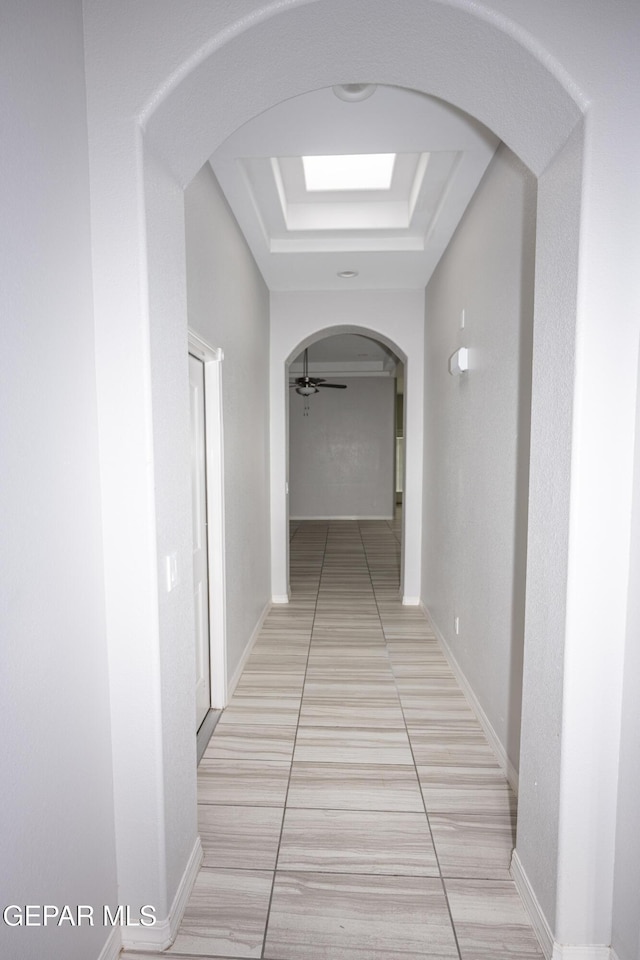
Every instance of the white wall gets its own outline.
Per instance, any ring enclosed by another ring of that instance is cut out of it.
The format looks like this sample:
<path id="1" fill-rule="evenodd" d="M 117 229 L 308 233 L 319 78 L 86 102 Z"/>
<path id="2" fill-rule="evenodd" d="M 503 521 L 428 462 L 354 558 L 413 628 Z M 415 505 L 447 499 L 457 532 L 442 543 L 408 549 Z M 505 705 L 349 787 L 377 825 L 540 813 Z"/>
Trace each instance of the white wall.
<path id="1" fill-rule="evenodd" d="M 4 142 L 0 200 L 3 228 L 0 234 L 0 409 L 2 492 L 0 567 L 2 581 L 0 699 L 2 734 L 0 752 L 0 849 L 2 908 L 9 904 L 89 904 L 101 915 L 102 904 L 117 902 L 98 456 L 89 211 L 88 157 L 84 74 L 82 4 L 77 0 L 24 2 L 5 0 L 0 35 L 0 121 Z M 9 927 L 0 921 L 0 955 L 23 960 L 86 960 L 99 954 L 110 930 L 101 926 Z"/>
<path id="2" fill-rule="evenodd" d="M 531 418 L 531 455 L 529 481 L 524 668 L 518 810 L 517 852 L 551 929 L 557 936 L 559 916 L 558 888 L 561 866 L 560 806 L 562 765 L 579 762 L 580 751 L 565 750 L 566 725 L 563 717 L 567 629 L 567 586 L 569 559 L 570 494 L 572 443 L 571 423 L 575 383 L 576 330 L 560 321 L 575 298 L 578 272 L 577 240 L 580 205 L 582 146 L 581 131 L 576 130 L 538 181 L 536 240 L 536 277 Z M 581 854 L 580 870 L 571 856 L 574 891 L 582 881 L 594 888 L 593 870 L 602 884 L 604 871 L 595 869 L 595 857 Z M 594 899 L 606 914 L 608 893 L 597 893 L 582 916 L 590 924 L 598 913 Z M 581 749 L 591 750 L 592 737 L 583 738 L 584 717 L 578 716 L 569 725 L 583 742 Z M 586 845 L 593 836 L 593 824 L 574 830 Z M 574 790 L 572 824 L 579 824 L 579 802 Z M 581 644 L 583 664 L 589 659 L 589 645 Z M 582 934 L 588 943 L 601 943 L 591 934 Z M 576 678 L 581 676 L 583 665 L 577 667 Z M 603 829 L 611 811 L 599 826 Z M 580 777 L 575 770 L 576 787 Z"/>
<path id="3" fill-rule="evenodd" d="M 303 397 L 291 392 L 289 403 L 289 498 L 291 518 L 394 518 L 394 466 L 395 444 L 394 418 L 395 400 L 395 379 L 386 377 L 344 377 L 333 375 L 326 379 L 346 384 L 347 391 L 323 389 L 309 399 L 307 416 Z"/>
<path id="4" fill-rule="evenodd" d="M 505 146 L 500 147 L 427 289 L 425 347 L 425 469 L 423 596 L 436 625 L 478 698 L 512 766 L 518 770 L 522 686 L 533 305 L 536 188 L 534 178 Z M 469 372 L 455 378 L 448 373 L 447 358 L 461 345 L 469 348 Z M 454 631 L 455 616 L 459 616 L 459 636 Z"/>
<path id="5" fill-rule="evenodd" d="M 269 294 L 208 163 L 185 190 L 188 307 L 189 325 L 212 346 L 223 348 L 222 380 L 223 388 L 224 469 L 228 674 L 232 677 L 261 614 L 270 598 L 269 435 Z"/>
<path id="6" fill-rule="evenodd" d="M 623 702 L 616 846 L 616 865 L 612 945 L 619 960 L 640 960 L 640 832 L 638 828 L 638 810 L 640 799 L 640 642 L 640 592 L 637 587 L 640 582 L 640 401 L 637 412 L 636 441 L 636 456 L 638 481 L 636 485 L 632 531 L 633 557 L 629 582 L 629 626 L 625 664 L 625 677 Z"/>
<path id="7" fill-rule="evenodd" d="M 150 576 L 149 607 L 140 604 L 140 626 L 158 636 L 154 659 L 142 654 L 141 634 L 129 639 L 127 654 L 132 666 L 130 700 L 125 707 L 117 695 L 118 685 L 112 682 L 112 697 L 117 696 L 114 725 L 118 736 L 129 737 L 141 714 L 146 725 L 161 724 L 163 742 L 154 744 L 160 763 L 154 772 L 151 751 L 131 758 L 125 769 L 116 770 L 116 817 L 127 825 L 128 837 L 118 848 L 118 869 L 134 868 L 140 856 L 138 843 L 152 834 L 157 822 L 163 824 L 163 843 L 153 852 L 159 857 L 156 872 L 161 889 L 151 888 L 157 900 L 158 917 L 164 919 L 183 877 L 185 863 L 198 857 L 197 821 L 194 800 L 196 790 L 195 721 L 195 659 L 192 561 L 188 383 L 186 327 L 179 306 L 186 288 L 183 260 L 180 281 L 171 281 L 166 257 L 177 254 L 173 244 L 165 245 L 168 235 L 184 235 L 184 201 L 182 192 L 166 179 L 152 156 L 145 158 L 147 173 L 155 197 L 163 203 L 160 216 L 154 206 L 145 222 L 149 265 L 164 278 L 163 284 L 149 295 L 149 307 L 155 318 L 148 345 L 151 366 L 150 387 L 153 414 L 150 420 L 150 437 L 144 446 L 153 462 L 153 494 L 155 511 L 149 531 L 148 572 Z M 154 805 L 119 803 L 124 779 L 155 781 L 157 796 Z M 157 685 L 152 704 L 139 697 L 140 677 L 135 678 L 134 662 L 142 675 L 148 670 Z M 170 592 L 167 587 L 166 564 L 170 555 L 176 555 L 177 582 Z M 148 934 L 147 929 L 127 928 L 122 935 L 126 946 Z M 153 942 L 169 940 L 171 934 L 155 926 Z"/>

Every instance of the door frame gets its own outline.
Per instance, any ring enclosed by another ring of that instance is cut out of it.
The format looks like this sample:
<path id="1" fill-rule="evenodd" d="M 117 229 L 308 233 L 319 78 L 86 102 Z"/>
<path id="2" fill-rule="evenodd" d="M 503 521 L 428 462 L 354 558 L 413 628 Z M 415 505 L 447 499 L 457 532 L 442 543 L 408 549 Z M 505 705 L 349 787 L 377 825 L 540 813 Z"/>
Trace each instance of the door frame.
<path id="1" fill-rule="evenodd" d="M 208 511 L 206 480 L 206 432 L 204 365 L 202 359 L 189 351 L 188 358 L 190 406 L 191 473 L 193 551 L 193 598 L 196 677 L 196 721 L 195 728 L 198 732 L 206 718 L 211 712 L 211 675 L 210 662 L 211 634 L 209 618 L 210 610 L 209 586 Z"/>
<path id="2" fill-rule="evenodd" d="M 211 708 L 222 709 L 227 705 L 228 692 L 227 679 L 225 559 L 224 488 L 224 454 L 222 372 L 223 350 L 213 347 L 189 327 L 188 332 L 188 351 L 204 363 L 205 441 L 207 516 L 207 545 L 209 569 L 209 620 Z"/>

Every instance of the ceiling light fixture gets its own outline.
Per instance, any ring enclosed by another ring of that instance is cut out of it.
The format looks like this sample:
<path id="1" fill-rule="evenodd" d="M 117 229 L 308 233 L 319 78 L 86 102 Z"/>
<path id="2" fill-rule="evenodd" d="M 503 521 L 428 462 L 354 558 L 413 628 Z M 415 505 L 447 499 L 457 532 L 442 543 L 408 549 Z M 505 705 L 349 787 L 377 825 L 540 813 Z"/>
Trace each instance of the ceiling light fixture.
<path id="1" fill-rule="evenodd" d="M 395 152 L 382 154 L 333 155 L 317 156 L 303 156 L 302 161 L 306 188 L 307 192 L 374 190 L 388 190 L 391 185 L 396 156 Z"/>
<path id="2" fill-rule="evenodd" d="M 333 86 L 333 91 L 336 97 L 347 102 L 356 102 L 364 100 L 371 96 L 376 91 L 377 84 L 355 83 L 347 83 Z"/>
<path id="3" fill-rule="evenodd" d="M 303 354 L 303 372 L 301 377 L 297 377 L 289 383 L 289 387 L 295 389 L 295 392 L 304 397 L 304 416 L 308 416 L 310 396 L 320 392 L 319 388 L 343 389 L 347 389 L 347 385 L 328 382 L 323 378 L 313 377 L 309 376 L 308 351 L 307 347 Z"/>
<path id="4" fill-rule="evenodd" d="M 351 279 L 358 276 L 358 271 L 350 270 L 346 270 L 337 273 L 337 277 L 344 279 Z"/>

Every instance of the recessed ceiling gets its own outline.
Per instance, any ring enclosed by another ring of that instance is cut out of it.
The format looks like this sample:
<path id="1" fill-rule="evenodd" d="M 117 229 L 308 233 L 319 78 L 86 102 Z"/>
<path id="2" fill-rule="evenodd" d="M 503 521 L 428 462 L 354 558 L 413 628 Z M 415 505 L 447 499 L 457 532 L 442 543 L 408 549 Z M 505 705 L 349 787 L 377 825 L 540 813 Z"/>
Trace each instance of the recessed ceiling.
<path id="1" fill-rule="evenodd" d="M 366 169 L 370 158 L 382 155 L 362 154 L 348 157 L 354 161 L 348 174 L 340 182 L 337 163 L 332 176 L 333 188 L 309 189 L 305 171 L 305 157 L 254 158 L 240 161 L 255 208 L 266 230 L 270 252 L 315 252 L 365 250 L 423 250 L 430 212 L 434 211 L 443 184 L 457 159 L 457 153 L 440 151 L 436 154 L 422 153 L 391 154 L 394 161 L 385 187 L 373 186 L 372 171 Z M 351 174 L 358 165 L 365 168 L 360 187 L 354 186 Z M 345 158 L 338 155 L 313 159 L 339 161 Z"/>
<path id="2" fill-rule="evenodd" d="M 273 290 L 312 290 L 353 288 L 368 289 L 421 288 L 425 287 L 499 143 L 483 126 L 446 103 L 407 89 L 378 86 L 366 100 L 344 101 L 329 88 L 287 100 L 242 126 L 215 152 L 210 162 L 269 288 Z M 376 166 L 383 179 L 370 179 Z M 307 179 L 332 175 L 332 180 Z"/>

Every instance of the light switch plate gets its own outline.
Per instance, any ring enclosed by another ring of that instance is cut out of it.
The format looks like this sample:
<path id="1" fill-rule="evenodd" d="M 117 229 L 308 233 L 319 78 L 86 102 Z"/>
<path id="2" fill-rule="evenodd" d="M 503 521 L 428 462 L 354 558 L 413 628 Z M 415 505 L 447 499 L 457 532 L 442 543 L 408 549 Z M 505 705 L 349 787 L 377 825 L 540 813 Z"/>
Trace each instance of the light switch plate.
<path id="1" fill-rule="evenodd" d="M 174 552 L 166 557 L 166 576 L 167 592 L 171 592 L 178 582 L 178 575 L 177 554 Z"/>

